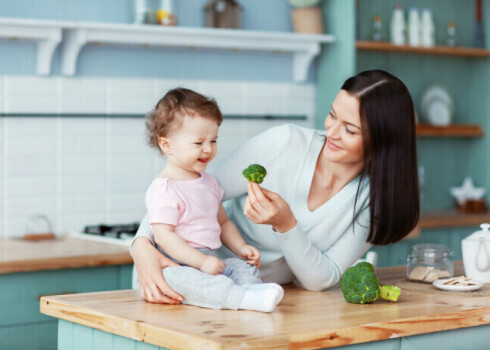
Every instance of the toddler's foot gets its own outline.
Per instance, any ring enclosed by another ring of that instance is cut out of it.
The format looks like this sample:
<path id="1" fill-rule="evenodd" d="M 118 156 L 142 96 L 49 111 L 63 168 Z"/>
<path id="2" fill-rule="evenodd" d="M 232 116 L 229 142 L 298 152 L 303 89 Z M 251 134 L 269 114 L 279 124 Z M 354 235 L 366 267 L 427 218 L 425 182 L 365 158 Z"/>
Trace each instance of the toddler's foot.
<path id="1" fill-rule="evenodd" d="M 264 284 L 249 284 L 245 286 L 246 290 L 244 294 L 240 303 L 239 309 L 251 310 L 265 312 L 272 312 L 277 304 L 279 304 L 282 299 L 284 295 L 284 291 L 282 287 L 275 283 L 266 283 Z"/>

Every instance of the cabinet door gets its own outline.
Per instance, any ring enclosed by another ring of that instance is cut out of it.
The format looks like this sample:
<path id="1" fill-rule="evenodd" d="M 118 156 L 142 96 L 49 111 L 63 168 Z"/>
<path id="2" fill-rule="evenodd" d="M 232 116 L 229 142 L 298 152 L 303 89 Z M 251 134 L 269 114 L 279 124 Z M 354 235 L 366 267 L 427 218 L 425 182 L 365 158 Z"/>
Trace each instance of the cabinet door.
<path id="1" fill-rule="evenodd" d="M 54 320 L 53 321 L 24 325 L 19 325 L 4 327 L 0 327 L 0 349 L 17 350 L 53 350 L 57 349 L 57 332 L 58 322 Z"/>
<path id="2" fill-rule="evenodd" d="M 112 266 L 43 271 L 7 274 L 0 275 L 0 327 L 9 325 L 24 324 L 50 320 L 54 319 L 39 312 L 39 300 L 41 296 L 48 295 L 102 291 L 126 288 L 130 285 L 130 274 L 126 271 L 130 270 L 129 264 L 121 275 L 121 266 Z"/>

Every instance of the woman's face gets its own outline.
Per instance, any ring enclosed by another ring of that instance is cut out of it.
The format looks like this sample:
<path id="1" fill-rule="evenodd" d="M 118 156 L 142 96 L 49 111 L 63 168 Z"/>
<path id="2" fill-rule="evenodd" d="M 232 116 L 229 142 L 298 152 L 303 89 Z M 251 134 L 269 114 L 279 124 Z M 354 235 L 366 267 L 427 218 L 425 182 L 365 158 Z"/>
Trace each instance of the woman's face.
<path id="1" fill-rule="evenodd" d="M 344 90 L 340 90 L 333 103 L 330 111 L 325 120 L 326 138 L 327 138 L 323 153 L 328 160 L 334 163 L 339 163 L 357 165 L 362 164 L 364 155 L 363 144 L 363 140 L 359 110 L 359 102 L 358 98 L 349 94 Z"/>

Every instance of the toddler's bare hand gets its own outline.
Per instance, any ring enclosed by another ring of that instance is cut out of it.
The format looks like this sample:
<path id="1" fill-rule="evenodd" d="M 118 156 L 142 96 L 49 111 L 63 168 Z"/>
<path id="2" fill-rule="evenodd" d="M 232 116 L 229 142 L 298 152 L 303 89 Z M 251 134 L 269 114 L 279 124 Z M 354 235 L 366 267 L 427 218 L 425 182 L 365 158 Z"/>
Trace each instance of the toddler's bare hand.
<path id="1" fill-rule="evenodd" d="M 256 266 L 257 268 L 260 267 L 261 263 L 260 258 L 260 254 L 257 248 L 254 247 L 249 245 L 244 245 L 240 250 L 239 254 L 240 258 L 247 260 L 248 264 Z"/>
<path id="2" fill-rule="evenodd" d="M 217 275 L 222 273 L 225 266 L 225 263 L 221 260 L 217 258 L 214 256 L 206 256 L 200 268 L 200 271 L 212 275 Z"/>

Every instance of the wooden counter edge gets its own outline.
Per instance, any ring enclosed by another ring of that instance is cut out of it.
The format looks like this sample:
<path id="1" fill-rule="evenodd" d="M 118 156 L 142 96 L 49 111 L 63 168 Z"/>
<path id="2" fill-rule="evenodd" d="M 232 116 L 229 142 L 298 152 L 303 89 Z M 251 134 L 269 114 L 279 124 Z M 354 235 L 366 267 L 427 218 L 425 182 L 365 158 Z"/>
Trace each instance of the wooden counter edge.
<path id="1" fill-rule="evenodd" d="M 41 298 L 40 303 L 40 309 L 41 313 L 54 317 L 121 336 L 161 347 L 167 347 L 171 349 L 202 349 L 217 350 L 223 348 L 221 343 L 212 340 L 178 332 L 137 321 L 129 321 L 120 317 L 108 315 L 93 311 L 86 313 L 82 309 L 58 301 L 56 296 L 46 296 Z"/>
<path id="2" fill-rule="evenodd" d="M 413 318 L 402 319 L 394 321 L 388 321 L 366 324 L 358 326 L 333 329 L 326 331 L 317 330 L 292 334 L 289 338 L 289 349 L 309 349 L 328 348 L 389 339 L 408 336 L 452 330 L 488 324 L 490 323 L 490 307 L 484 308 L 460 311 Z"/>
<path id="3" fill-rule="evenodd" d="M 0 262 L 0 274 L 10 273 L 27 272 L 71 268 L 77 268 L 103 266 L 127 264 L 133 264 L 133 260 L 129 252 L 111 253 L 107 254 L 72 256 L 46 259 L 46 258 L 5 262 Z"/>

